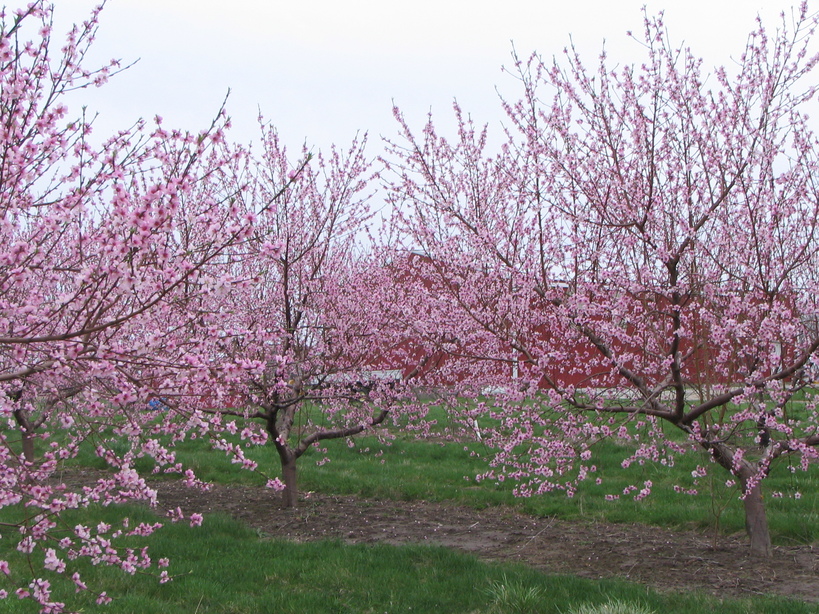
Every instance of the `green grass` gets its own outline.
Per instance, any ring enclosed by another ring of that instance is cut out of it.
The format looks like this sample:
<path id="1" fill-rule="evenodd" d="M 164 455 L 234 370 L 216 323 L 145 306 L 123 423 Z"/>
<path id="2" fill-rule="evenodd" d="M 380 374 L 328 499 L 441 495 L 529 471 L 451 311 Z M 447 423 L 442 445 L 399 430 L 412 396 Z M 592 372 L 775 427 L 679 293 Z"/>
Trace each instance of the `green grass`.
<path id="1" fill-rule="evenodd" d="M 654 611 L 639 603 L 633 603 L 611 600 L 602 604 L 583 604 L 575 608 L 572 608 L 568 614 L 656 614 Z"/>
<path id="2" fill-rule="evenodd" d="M 673 468 L 649 462 L 623 469 L 621 463 L 631 449 L 611 442 L 602 443 L 594 452 L 598 472 L 582 483 L 578 493 L 572 498 L 557 492 L 521 499 L 513 496 L 514 481 L 475 483 L 474 476 L 486 469 L 486 460 L 470 454 L 491 454 L 475 445 L 439 444 L 424 442 L 399 441 L 388 447 L 365 438 L 352 450 L 343 443 L 329 442 L 327 446 L 330 463 L 317 467 L 314 456 L 303 458 L 300 464 L 302 489 L 396 499 L 449 500 L 479 508 L 499 504 L 513 505 L 532 515 L 623 523 L 638 522 L 663 527 L 717 529 L 723 533 L 744 531 L 744 513 L 737 489 L 725 486 L 729 475 L 719 467 L 710 464 L 704 453 L 693 453 L 677 460 Z M 819 538 L 819 467 L 805 473 L 800 470 L 792 473 L 784 463 L 779 463 L 765 485 L 767 493 L 783 493 L 781 498 L 767 497 L 768 519 L 776 543 L 812 543 Z M 652 495 L 640 501 L 621 493 L 630 484 L 642 485 L 645 481 L 652 481 Z M 675 486 L 691 489 L 696 485 L 691 473 L 699 465 L 709 465 L 710 475 L 697 481 L 697 496 L 675 492 Z M 616 501 L 605 500 L 611 494 L 621 495 Z M 598 485 L 594 480 L 599 476 L 603 482 Z"/>
<path id="3" fill-rule="evenodd" d="M 118 598 L 105 612 L 223 612 L 468 612 L 472 614 L 497 614 L 509 612 L 605 612 L 608 605 L 624 604 L 657 612 L 819 612 L 818 606 L 775 598 L 756 598 L 752 601 L 718 600 L 702 595 L 657 594 L 641 586 L 613 580 L 595 582 L 573 577 L 549 576 L 521 566 L 489 565 L 469 556 L 439 548 L 412 546 L 350 546 L 335 542 L 297 544 L 268 539 L 227 517 L 211 516 L 202 530 L 171 524 L 149 539 L 152 556 L 172 558 L 171 573 L 180 574 L 172 584 L 160 585 L 154 577 L 125 575 L 121 571 L 82 564 L 80 570 L 89 585 L 101 587 Z M 708 461 L 702 453 L 680 458 L 673 468 L 649 462 L 624 470 L 619 464 L 633 449 L 609 440 L 595 448 L 595 462 L 600 468 L 572 499 L 559 492 L 520 500 L 512 495 L 513 481 L 475 483 L 474 475 L 485 470 L 491 451 L 478 444 L 416 441 L 400 436 L 388 445 L 374 437 L 357 439 L 351 448 L 345 440 L 322 443 L 326 451 L 310 450 L 299 462 L 301 490 L 407 500 L 447 500 L 478 508 L 493 505 L 512 505 L 532 514 L 620 522 L 640 522 L 669 527 L 716 527 L 725 532 L 742 531 L 744 520 L 735 489 L 725 488 L 726 473 L 712 465 L 712 477 L 700 479 L 697 496 L 675 494 L 674 486 L 693 487 L 692 469 Z M 769 517 L 775 541 L 780 543 L 809 542 L 817 540 L 817 472 L 791 472 L 781 465 L 768 482 L 768 492 L 783 492 L 783 499 L 768 498 Z M 264 484 L 265 477 L 242 470 L 199 439 L 178 445 L 179 459 L 205 479 L 225 483 Z M 58 590 L 54 597 L 67 600 L 76 611 L 101 611 L 88 594 L 75 594 L 56 574 L 45 572 Z M 87 510 L 68 521 L 92 522 L 85 515 L 92 514 L 110 522 L 129 514 L 134 522 L 152 518 L 145 508 Z M 626 496 L 606 502 L 605 496 L 646 480 L 654 482 L 653 495 L 639 503 Z M 268 474 L 278 475 L 278 459 L 272 446 L 246 449 Z M 13 539 L 0 539 L 0 559 L 20 563 Z M 11 613 L 38 611 L 31 603 L 11 598 L 2 604 Z M 88 449 L 75 462 L 88 466 L 105 467 Z M 22 511 L 8 508 L 0 511 L 0 521 L 9 521 Z M 140 459 L 137 468 L 150 472 L 150 460 Z M 0 588 L 13 588 L 5 578 L 0 578 Z M 13 579 L 23 586 L 28 580 L 18 576 Z M 593 480 L 598 474 L 604 479 L 599 486 Z M 801 491 L 801 500 L 787 497 Z"/>
<path id="4" fill-rule="evenodd" d="M 608 440 L 595 445 L 590 463 L 597 467 L 572 498 L 559 491 L 527 498 L 514 497 L 515 480 L 475 482 L 475 476 L 486 471 L 493 452 L 480 444 L 419 441 L 400 435 L 388 444 L 375 437 L 355 438 L 351 448 L 346 440 L 321 442 L 326 452 L 311 448 L 298 462 L 300 490 L 400 500 L 450 501 L 477 508 L 509 504 L 533 515 L 621 523 L 639 522 L 655 526 L 713 531 L 715 535 L 744 532 L 744 513 L 737 488 L 725 486 L 731 476 L 699 450 L 676 458 L 673 467 L 649 461 L 624 469 L 621 464 L 635 449 L 629 444 Z M 819 540 L 819 465 L 807 472 L 791 471 L 785 458 L 776 463 L 765 485 L 768 520 L 775 544 L 812 543 Z M 179 459 L 202 479 L 225 484 L 265 485 L 266 476 L 240 469 L 201 439 L 183 441 L 176 448 Z M 269 476 L 279 475 L 279 459 L 272 445 L 246 448 L 247 456 L 259 463 L 259 469 Z M 652 494 L 643 500 L 635 500 L 636 491 L 624 496 L 623 491 L 632 484 L 641 488 L 646 481 L 652 482 Z M 103 469 L 106 464 L 86 448 L 76 463 Z M 696 479 L 691 474 L 699 465 L 709 468 L 708 477 Z M 139 459 L 137 468 L 147 474 L 152 466 L 150 458 Z M 697 491 L 696 495 L 677 493 L 674 488 Z M 609 501 L 607 495 L 620 497 Z"/>
<path id="5" fill-rule="evenodd" d="M 451 501 L 478 508 L 499 504 L 515 506 L 532 515 L 622 523 L 636 522 L 670 528 L 716 529 L 723 534 L 744 531 L 744 513 L 737 489 L 726 485 L 729 475 L 718 466 L 709 464 L 706 454 L 697 452 L 678 459 L 673 468 L 650 462 L 623 470 L 621 463 L 632 448 L 605 441 L 595 451 L 596 473 L 582 483 L 577 495 L 569 499 L 562 491 L 526 498 L 513 496 L 514 481 L 477 483 L 473 476 L 486 470 L 486 457 L 492 454 L 478 445 L 442 444 L 398 440 L 388 447 L 373 438 L 358 440 L 355 448 L 350 448 L 343 442 L 328 442 L 326 446 L 331 462 L 317 467 L 315 454 L 300 460 L 301 486 L 303 490 L 405 500 Z M 781 498 L 767 497 L 769 523 L 776 543 L 811 543 L 819 539 L 819 470 L 791 472 L 786 464 L 779 463 L 766 483 L 766 493 L 783 493 Z M 623 496 L 623 490 L 634 483 L 640 486 L 647 481 L 653 482 L 652 495 L 642 500 L 635 500 L 634 493 Z M 697 496 L 675 492 L 675 485 L 690 491 L 696 485 L 691 473 L 698 465 L 709 465 L 710 475 L 697 481 Z M 607 500 L 606 495 L 621 495 L 617 500 Z M 603 480 L 599 486 L 595 481 L 598 476 Z"/>
<path id="6" fill-rule="evenodd" d="M 442 548 L 425 546 L 347 545 L 332 541 L 299 544 L 269 539 L 226 516 L 207 516 L 203 528 L 193 529 L 184 524 L 169 525 L 147 540 L 153 557 L 171 557 L 170 573 L 179 574 L 173 582 L 161 585 L 152 576 L 131 576 L 112 569 L 83 565 L 81 570 L 89 585 L 105 588 L 116 600 L 104 609 L 94 603 L 92 594 L 76 594 L 58 574 L 45 572 L 55 588 L 55 598 L 66 601 L 70 609 L 88 612 L 163 614 L 169 612 L 213 614 L 302 613 L 461 612 L 475 614 L 496 614 L 512 612 L 565 613 L 581 607 L 601 606 L 610 602 L 638 604 L 656 612 L 697 613 L 714 610 L 728 614 L 819 613 L 817 606 L 779 598 L 755 598 L 751 600 L 720 600 L 700 594 L 660 594 L 634 584 L 616 580 L 594 581 L 572 577 L 547 575 L 519 565 L 486 564 L 471 556 Z M 113 523 L 124 514 L 140 522 L 153 520 L 148 510 L 139 507 L 92 509 L 87 514 Z M 13 614 L 39 611 L 32 603 L 11 598 L 3 604 L 3 611 Z M 0 559 L 8 558 L 15 562 L 19 554 L 13 548 L 13 540 L 0 540 Z M 0 588 L 13 588 L 7 578 L 0 578 Z"/>

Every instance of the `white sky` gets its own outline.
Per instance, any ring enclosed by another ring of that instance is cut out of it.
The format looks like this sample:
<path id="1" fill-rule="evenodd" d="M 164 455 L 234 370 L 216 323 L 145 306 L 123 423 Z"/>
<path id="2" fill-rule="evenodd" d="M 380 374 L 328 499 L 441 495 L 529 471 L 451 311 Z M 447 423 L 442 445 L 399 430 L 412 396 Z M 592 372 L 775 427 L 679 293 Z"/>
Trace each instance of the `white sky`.
<path id="1" fill-rule="evenodd" d="M 246 142 L 255 137 L 257 109 L 276 125 L 291 148 L 305 142 L 323 148 L 332 143 L 347 144 L 357 131 L 370 132 L 373 156 L 379 148 L 378 135 L 393 136 L 396 132 L 390 109 L 394 99 L 414 126 L 420 127 L 430 108 L 440 120 L 449 119 L 453 97 L 480 122 L 498 123 L 502 118 L 495 87 L 510 95 L 515 93 L 515 82 L 499 68 L 509 61 L 512 40 L 523 57 L 535 49 L 546 57 L 561 53 L 571 37 L 593 65 L 605 38 L 609 58 L 628 61 L 641 58 L 639 45 L 626 37 L 626 31 L 642 32 L 641 6 L 645 4 L 651 14 L 662 9 L 673 41 L 685 41 L 711 65 L 728 63 L 739 54 L 758 13 L 773 30 L 782 10 L 790 11 L 790 0 L 291 0 L 110 0 L 103 13 L 94 57 L 101 61 L 115 57 L 139 63 L 100 89 L 82 93 L 69 103 L 74 111 L 82 103 L 99 112 L 98 133 L 128 126 L 139 117 L 164 116 L 166 126 L 197 130 L 208 126 L 229 87 L 232 92 L 227 108 L 234 124 L 232 139 Z M 83 20 L 94 2 L 87 0 L 57 0 L 55 20 L 59 33 L 71 22 Z"/>

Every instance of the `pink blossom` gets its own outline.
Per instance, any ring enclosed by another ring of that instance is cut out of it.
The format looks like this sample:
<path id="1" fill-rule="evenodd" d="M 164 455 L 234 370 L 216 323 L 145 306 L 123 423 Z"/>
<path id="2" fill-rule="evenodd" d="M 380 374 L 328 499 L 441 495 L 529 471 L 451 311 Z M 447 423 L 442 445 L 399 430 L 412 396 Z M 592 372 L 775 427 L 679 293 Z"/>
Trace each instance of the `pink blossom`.
<path id="1" fill-rule="evenodd" d="M 173 510 L 169 510 L 166 515 L 170 518 L 172 522 L 176 522 L 180 521 L 184 519 L 184 515 L 180 507 L 178 507 Z"/>
<path id="2" fill-rule="evenodd" d="M 58 558 L 54 549 L 48 548 L 46 550 L 46 554 L 44 564 L 45 568 L 62 574 L 65 570 L 65 562 Z"/>
<path id="3" fill-rule="evenodd" d="M 72 580 L 76 587 L 76 592 L 80 592 L 87 589 L 86 584 L 82 581 L 80 576 L 78 572 L 74 572 L 72 575 Z"/>
<path id="4" fill-rule="evenodd" d="M 275 491 L 280 491 L 284 490 L 285 486 L 279 478 L 274 478 L 267 481 L 266 486 L 267 488 L 271 488 Z"/>

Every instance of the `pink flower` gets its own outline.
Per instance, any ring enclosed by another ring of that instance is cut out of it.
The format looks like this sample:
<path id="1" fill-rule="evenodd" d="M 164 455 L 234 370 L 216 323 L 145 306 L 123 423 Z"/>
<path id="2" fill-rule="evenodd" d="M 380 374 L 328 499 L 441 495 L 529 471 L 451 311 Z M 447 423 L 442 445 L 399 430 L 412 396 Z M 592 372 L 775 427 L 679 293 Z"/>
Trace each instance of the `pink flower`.
<path id="1" fill-rule="evenodd" d="M 264 256 L 275 259 L 279 257 L 283 248 L 283 243 L 279 241 L 272 243 L 268 241 L 263 243 L 261 247 L 261 252 Z"/>
<path id="2" fill-rule="evenodd" d="M 54 571 L 58 573 L 63 573 L 65 570 L 65 562 L 58 558 L 54 549 L 50 548 L 46 550 L 46 554 L 44 562 L 44 566 L 46 569 Z"/>
<path id="3" fill-rule="evenodd" d="M 178 507 L 174 510 L 168 510 L 167 515 L 171 520 L 173 522 L 177 522 L 184 519 L 184 515 L 180 507 Z"/>
<path id="4" fill-rule="evenodd" d="M 86 584 L 82 581 L 79 572 L 72 573 L 72 580 L 76 586 L 76 592 L 80 592 L 87 589 Z"/>
<path id="5" fill-rule="evenodd" d="M 103 593 L 100 593 L 95 602 L 99 605 L 104 605 L 110 603 L 112 600 L 107 594 L 106 592 L 101 592 Z"/>
<path id="6" fill-rule="evenodd" d="M 266 482 L 266 487 L 278 492 L 285 490 L 285 486 L 279 478 L 275 478 Z"/>

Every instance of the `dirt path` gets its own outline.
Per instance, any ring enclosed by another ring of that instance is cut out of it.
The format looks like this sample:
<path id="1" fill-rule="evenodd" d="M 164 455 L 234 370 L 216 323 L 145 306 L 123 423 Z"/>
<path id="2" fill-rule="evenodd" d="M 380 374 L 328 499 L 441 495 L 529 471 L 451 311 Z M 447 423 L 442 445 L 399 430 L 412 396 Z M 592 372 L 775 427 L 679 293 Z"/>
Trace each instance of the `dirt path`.
<path id="1" fill-rule="evenodd" d="M 709 536 L 692 531 L 669 531 L 654 527 L 561 521 L 553 518 L 532 518 L 505 507 L 480 510 L 440 503 L 367 500 L 348 496 L 310 495 L 296 511 L 279 509 L 278 500 L 268 489 L 216 485 L 207 493 L 191 490 L 174 481 L 159 485 L 160 510 L 181 507 L 184 512 L 226 512 L 268 535 L 300 541 L 333 538 L 353 543 L 431 543 L 459 549 L 491 561 L 518 561 L 550 573 L 567 573 L 589 578 L 621 577 L 664 590 L 704 590 L 719 596 L 743 597 L 771 593 L 819 602 L 819 546 L 777 547 L 770 562 L 750 561 L 744 536 L 722 537 L 714 549 Z"/>

